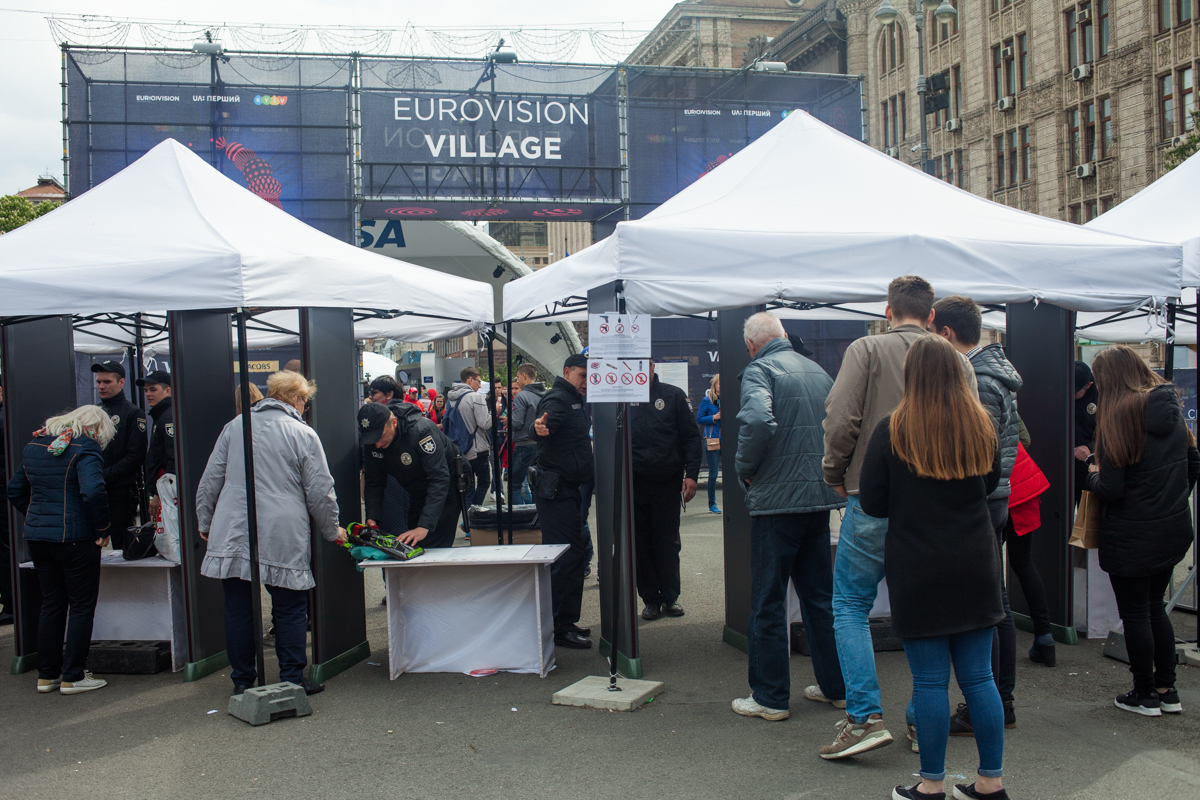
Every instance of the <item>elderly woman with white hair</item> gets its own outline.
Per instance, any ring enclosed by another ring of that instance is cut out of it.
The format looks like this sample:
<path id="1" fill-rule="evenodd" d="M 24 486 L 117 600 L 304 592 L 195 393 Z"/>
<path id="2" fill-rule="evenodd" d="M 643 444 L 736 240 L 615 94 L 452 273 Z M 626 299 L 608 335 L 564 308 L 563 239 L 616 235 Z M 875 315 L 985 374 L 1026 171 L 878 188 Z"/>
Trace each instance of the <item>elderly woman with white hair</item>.
<path id="1" fill-rule="evenodd" d="M 106 411 L 92 404 L 47 420 L 24 449 L 22 462 L 7 485 L 8 499 L 25 516 L 23 535 L 37 574 L 43 597 L 38 627 L 38 693 L 49 693 L 58 688 L 61 694 L 76 694 L 101 688 L 108 683 L 85 671 L 99 589 L 101 549 L 110 541 L 110 509 L 104 482 L 102 450 L 113 438 L 116 430 Z"/>
<path id="2" fill-rule="evenodd" d="M 324 688 L 305 679 L 308 593 L 315 585 L 310 565 L 311 523 L 326 541 L 345 541 L 345 531 L 338 526 L 338 508 L 333 481 L 319 437 L 305 422 L 302 415 L 311 397 L 316 393 L 316 385 L 297 372 L 281 371 L 268 377 L 268 396 L 251 407 L 259 567 L 261 579 L 271 596 L 280 679 L 303 686 L 310 695 Z M 225 604 L 225 633 L 235 695 L 254 685 L 256 671 L 242 420 L 240 415 L 224 427 L 197 489 L 197 514 L 200 536 L 209 543 L 200 574 L 223 581 Z"/>

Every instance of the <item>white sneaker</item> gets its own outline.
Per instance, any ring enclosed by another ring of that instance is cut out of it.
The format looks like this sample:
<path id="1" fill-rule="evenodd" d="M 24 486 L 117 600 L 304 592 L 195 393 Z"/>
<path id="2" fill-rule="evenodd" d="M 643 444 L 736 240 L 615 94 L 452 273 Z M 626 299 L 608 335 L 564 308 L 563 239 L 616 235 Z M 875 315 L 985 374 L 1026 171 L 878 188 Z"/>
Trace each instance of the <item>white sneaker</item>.
<path id="1" fill-rule="evenodd" d="M 787 719 L 790 715 L 789 710 L 773 709 L 760 705 L 752 695 L 746 698 L 737 698 L 732 703 L 732 709 L 739 715 L 755 717 L 759 717 L 769 721 L 781 721 Z"/>
<path id="2" fill-rule="evenodd" d="M 806 699 L 818 702 L 829 703 L 839 709 L 845 709 L 846 705 L 845 700 L 831 700 L 825 696 L 819 686 L 811 685 L 805 688 L 803 693 Z"/>
<path id="3" fill-rule="evenodd" d="M 37 690 L 40 693 L 49 693 L 60 687 L 62 682 L 61 677 L 53 679 L 38 679 Z"/>
<path id="4" fill-rule="evenodd" d="M 63 681 L 60 687 L 60 693 L 65 695 L 86 692 L 102 688 L 107 685 L 107 681 L 102 679 L 97 679 L 93 677 L 92 673 L 85 671 L 83 680 L 71 682 Z"/>

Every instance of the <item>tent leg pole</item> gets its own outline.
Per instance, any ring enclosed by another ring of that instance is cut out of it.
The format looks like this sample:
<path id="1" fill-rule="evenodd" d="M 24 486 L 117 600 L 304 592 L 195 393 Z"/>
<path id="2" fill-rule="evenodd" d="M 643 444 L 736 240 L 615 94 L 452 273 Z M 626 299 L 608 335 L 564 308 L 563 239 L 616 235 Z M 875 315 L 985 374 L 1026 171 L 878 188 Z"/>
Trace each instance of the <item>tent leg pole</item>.
<path id="1" fill-rule="evenodd" d="M 515 399 L 510 390 L 514 379 L 513 372 L 513 357 L 512 322 L 505 322 L 507 377 L 509 396 L 508 412 L 509 428 L 506 440 L 506 451 L 508 467 L 507 498 L 508 520 L 509 521 L 507 543 L 512 545 L 515 527 L 513 519 L 513 441 L 515 434 L 511 424 L 512 416 L 512 410 Z"/>
<path id="2" fill-rule="evenodd" d="M 492 463 L 491 488 L 493 488 L 497 514 L 497 531 L 498 545 L 503 545 L 503 526 L 500 520 L 500 457 L 498 443 L 498 433 L 499 423 L 496 407 L 494 341 L 496 331 L 494 327 L 488 332 L 487 343 L 487 351 L 489 379 L 491 383 L 490 390 L 486 395 L 491 419 L 491 446 L 489 457 Z"/>
<path id="3" fill-rule="evenodd" d="M 266 685 L 262 629 L 261 584 L 258 551 L 258 537 L 256 507 L 251 412 L 250 380 L 246 323 L 250 312 L 242 308 L 237 310 L 238 356 L 242 413 L 243 453 L 245 468 L 248 545 L 251 572 L 252 629 L 255 642 L 258 686 Z"/>

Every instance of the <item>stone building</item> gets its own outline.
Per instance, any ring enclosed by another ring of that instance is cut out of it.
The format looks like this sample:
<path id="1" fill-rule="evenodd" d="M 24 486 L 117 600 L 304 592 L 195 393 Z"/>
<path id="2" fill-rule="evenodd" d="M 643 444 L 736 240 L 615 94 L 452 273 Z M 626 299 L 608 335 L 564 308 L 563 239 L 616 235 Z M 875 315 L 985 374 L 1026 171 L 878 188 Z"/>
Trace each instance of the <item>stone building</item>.
<path id="1" fill-rule="evenodd" d="M 927 12 L 924 33 L 926 75 L 945 74 L 949 88 L 950 108 L 928 116 L 930 152 L 936 175 L 976 194 L 1032 212 L 1082 224 L 1140 190 L 1161 174 L 1163 158 L 1173 139 L 1191 129 L 1195 104 L 1196 0 L 957 0 L 958 21 L 942 26 Z M 769 41 L 758 39 L 747 49 L 744 64 L 756 58 L 784 61 L 795 71 L 831 71 L 835 61 L 846 73 L 865 75 L 867 142 L 917 166 L 919 159 L 918 51 L 912 3 L 896 0 L 897 22 L 889 28 L 873 18 L 880 1 L 828 0 L 811 7 L 795 23 Z"/>
<path id="2" fill-rule="evenodd" d="M 774 36 L 785 29 L 803 14 L 804 0 L 687 0 L 674 6 L 654 29 L 626 59 L 626 63 L 667 66 L 732 68 L 740 66 L 745 52 L 754 38 Z"/>

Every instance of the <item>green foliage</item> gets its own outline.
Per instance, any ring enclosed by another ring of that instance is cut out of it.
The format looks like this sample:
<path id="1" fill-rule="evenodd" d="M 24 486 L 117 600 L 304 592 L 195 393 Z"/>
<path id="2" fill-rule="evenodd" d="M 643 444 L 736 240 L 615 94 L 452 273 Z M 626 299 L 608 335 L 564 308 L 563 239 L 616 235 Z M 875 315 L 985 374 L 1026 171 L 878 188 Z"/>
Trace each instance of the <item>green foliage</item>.
<path id="1" fill-rule="evenodd" d="M 1170 149 L 1164 157 L 1164 165 L 1167 171 L 1175 168 L 1200 149 L 1200 110 L 1194 110 L 1190 114 L 1195 124 L 1192 130 L 1183 137 L 1183 142 L 1177 147 Z"/>
<path id="2" fill-rule="evenodd" d="M 35 204 L 24 198 L 14 195 L 0 197 L 0 233 L 7 233 L 47 213 L 57 207 L 60 203 L 48 201 Z"/>

